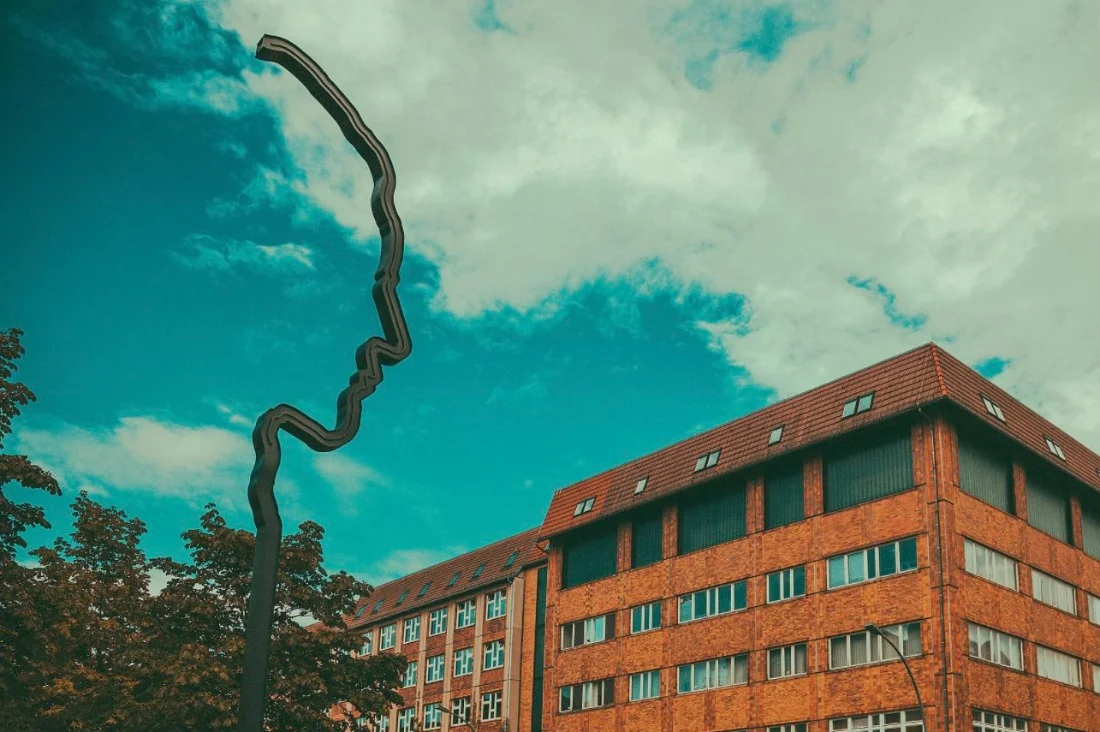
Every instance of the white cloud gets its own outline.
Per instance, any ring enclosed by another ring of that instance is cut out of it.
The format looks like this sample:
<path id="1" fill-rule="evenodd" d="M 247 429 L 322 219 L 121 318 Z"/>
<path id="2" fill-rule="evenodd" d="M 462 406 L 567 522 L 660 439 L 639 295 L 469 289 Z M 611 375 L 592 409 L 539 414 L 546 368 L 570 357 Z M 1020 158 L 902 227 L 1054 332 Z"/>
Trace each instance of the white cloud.
<path id="1" fill-rule="evenodd" d="M 34 459 L 50 465 L 64 485 L 88 488 L 91 493 L 136 492 L 183 499 L 195 506 L 214 499 L 222 509 L 247 510 L 247 484 L 254 457 L 251 442 L 242 434 L 217 427 L 182 425 L 146 416 L 123 417 L 114 428 L 90 429 L 64 423 L 52 429 L 20 429 L 17 434 L 18 447 Z"/>
<path id="2" fill-rule="evenodd" d="M 351 573 L 365 581 L 376 586 L 408 575 L 465 553 L 470 550 L 463 546 L 457 545 L 440 549 L 412 548 L 394 550 L 383 558 L 368 565 L 362 570 Z"/>
<path id="3" fill-rule="evenodd" d="M 256 269 L 277 272 L 291 272 L 316 269 L 313 260 L 314 252 L 308 247 L 300 244 L 286 243 L 278 245 L 263 245 L 248 241 L 225 240 L 219 241 L 208 235 L 190 235 L 185 242 L 185 253 L 174 251 L 173 256 L 178 262 L 192 268 L 226 271 L 242 265 Z"/>
<path id="4" fill-rule="evenodd" d="M 389 482 L 374 469 L 341 452 L 329 452 L 315 454 L 312 459 L 313 467 L 323 480 L 331 485 L 343 510 L 354 516 L 357 512 L 359 497 L 372 488 L 385 488 Z"/>

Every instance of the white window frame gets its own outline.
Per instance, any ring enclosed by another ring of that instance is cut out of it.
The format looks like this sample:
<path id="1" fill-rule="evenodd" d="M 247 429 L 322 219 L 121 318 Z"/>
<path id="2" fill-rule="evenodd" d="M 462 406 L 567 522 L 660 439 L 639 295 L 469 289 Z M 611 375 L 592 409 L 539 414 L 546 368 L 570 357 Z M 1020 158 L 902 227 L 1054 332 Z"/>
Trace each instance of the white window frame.
<path id="1" fill-rule="evenodd" d="M 445 607 L 431 611 L 429 615 L 429 637 L 445 633 L 447 629 L 447 623 L 448 609 Z"/>
<path id="2" fill-rule="evenodd" d="M 408 707 L 398 711 L 398 732 L 412 732 L 415 719 L 415 707 Z"/>
<path id="3" fill-rule="evenodd" d="M 660 698 L 660 670 L 651 670 L 630 674 L 629 679 L 629 701 L 632 702 Z"/>
<path id="4" fill-rule="evenodd" d="M 1100 625 L 1100 598 L 1090 593 L 1087 593 L 1087 600 L 1089 621 L 1094 624 Z"/>
<path id="5" fill-rule="evenodd" d="M 972 708 L 972 732 L 1026 732 L 1028 728 L 1027 720 L 1002 713 L 989 711 L 976 708 Z"/>
<path id="6" fill-rule="evenodd" d="M 454 650 L 453 667 L 453 677 L 458 677 L 465 676 L 473 673 L 473 647 L 467 647 Z M 460 661 L 463 661 L 462 666 L 463 670 L 460 671 Z"/>
<path id="7" fill-rule="evenodd" d="M 1048 449 L 1050 452 L 1064 461 L 1066 460 L 1065 456 L 1060 446 L 1049 437 L 1044 436 Z"/>
<path id="8" fill-rule="evenodd" d="M 409 644 L 419 641 L 420 635 L 420 616 L 415 616 L 404 620 L 403 629 L 403 644 Z"/>
<path id="9" fill-rule="evenodd" d="M 778 725 L 773 725 L 766 728 L 767 732 L 807 732 L 807 722 L 798 722 L 796 723 L 789 723 Z"/>
<path id="10" fill-rule="evenodd" d="M 1023 671 L 1023 643 L 1022 639 L 995 629 L 968 621 L 968 655 L 973 658 L 1020 671 Z M 983 648 L 989 648 L 989 657 L 982 655 Z M 1006 663 L 1001 660 L 1006 654 L 1010 662 Z M 977 654 L 973 651 L 977 647 Z"/>
<path id="11" fill-rule="evenodd" d="M 1093 692 L 1096 694 L 1100 694 L 1100 664 L 1093 663 L 1091 664 L 1093 683 Z"/>
<path id="12" fill-rule="evenodd" d="M 504 667 L 504 641 L 499 639 L 485 643 L 483 651 L 483 670 L 486 671 Z"/>
<path id="13" fill-rule="evenodd" d="M 916 537 L 907 537 L 897 540 L 880 544 L 854 551 L 832 556 L 826 559 L 826 590 L 836 590 L 851 586 L 911 572 L 916 571 L 920 568 L 919 559 L 919 545 L 916 545 Z M 913 568 L 901 569 L 901 543 L 911 540 L 914 541 L 917 558 L 917 563 Z M 881 551 L 885 546 L 894 546 L 894 570 L 885 576 L 882 572 Z M 832 562 L 843 558 L 844 580 L 841 584 L 832 585 L 833 574 L 831 568 Z M 850 579 L 852 563 L 852 557 L 861 556 L 863 571 L 863 578 L 855 581 Z M 872 560 L 872 555 L 875 566 L 875 577 L 868 577 L 867 568 Z"/>
<path id="14" fill-rule="evenodd" d="M 967 572 L 1012 590 L 1018 591 L 1018 577 L 1017 562 L 1010 557 L 986 546 L 973 541 L 968 538 L 964 538 L 964 565 Z"/>
<path id="15" fill-rule="evenodd" d="M 765 578 L 765 583 L 767 600 L 767 604 L 771 604 L 787 600 L 805 596 L 805 566 L 797 566 L 788 568 L 767 574 Z M 774 575 L 778 575 L 780 579 L 779 597 L 773 598 L 771 592 L 771 582 L 770 578 Z M 803 593 L 795 595 L 795 572 L 801 570 L 803 574 Z"/>
<path id="16" fill-rule="evenodd" d="M 925 728 L 921 709 L 909 709 L 899 711 L 874 713 L 841 718 L 829 719 L 829 732 L 847 732 L 852 729 L 861 732 L 924 732 Z"/>
<path id="17" fill-rule="evenodd" d="M 423 714 L 424 722 L 424 730 L 440 729 L 442 721 L 442 706 L 440 702 L 429 703 L 424 705 L 424 710 Z"/>
<path id="18" fill-rule="evenodd" d="M 707 588 L 679 596 L 677 604 L 677 618 L 679 624 L 687 623 L 727 614 L 744 611 L 747 607 L 747 585 L 746 589 L 746 607 L 738 608 L 736 604 L 736 585 L 746 582 L 743 579 L 739 581 Z M 721 591 L 728 588 L 730 595 L 730 610 L 720 611 L 720 597 Z M 705 596 L 705 609 L 704 614 L 695 616 L 695 597 L 701 594 Z M 690 617 L 685 617 L 684 607 L 690 608 Z"/>
<path id="19" fill-rule="evenodd" d="M 601 680 L 583 682 L 581 685 L 581 710 L 586 710 L 608 706 L 612 703 L 614 679 L 603 679 Z M 609 694 L 608 689 L 611 690 Z"/>
<path id="20" fill-rule="evenodd" d="M 1005 417 L 1000 407 L 990 399 L 984 395 L 980 395 L 987 412 L 1001 421 L 1006 422 Z"/>
<path id="21" fill-rule="evenodd" d="M 861 667 L 898 660 L 898 656 L 888 642 L 881 636 L 870 629 L 849 634 L 828 638 L 829 670 L 834 670 Z M 888 626 L 881 628 L 884 635 L 889 635 L 907 659 L 919 656 L 923 653 L 923 640 L 919 620 Z M 854 644 L 863 645 L 866 660 L 858 663 L 852 663 L 852 648 Z M 844 650 L 843 665 L 836 657 L 837 644 L 843 644 Z"/>
<path id="22" fill-rule="evenodd" d="M 458 697 L 453 701 L 450 712 L 451 716 L 451 725 L 469 724 L 470 716 L 472 708 L 472 700 L 470 696 Z"/>
<path id="23" fill-rule="evenodd" d="M 1076 604 L 1076 590 L 1074 586 L 1060 579 L 1047 574 L 1032 567 L 1032 594 L 1034 599 L 1047 605 L 1073 615 L 1077 615 Z"/>
<path id="24" fill-rule="evenodd" d="M 767 676 L 769 680 L 805 675 L 808 671 L 808 644 L 806 642 L 768 649 L 766 660 Z M 773 675 L 773 658 L 778 658 L 779 673 Z"/>
<path id="25" fill-rule="evenodd" d="M 574 517 L 579 516 L 592 510 L 594 506 L 595 497 L 590 497 L 579 502 L 575 508 Z"/>
<path id="26" fill-rule="evenodd" d="M 678 694 L 682 694 L 746 684 L 748 683 L 748 653 L 743 653 L 736 655 L 704 660 L 692 663 L 684 664 L 677 667 L 676 688 Z M 684 668 L 688 670 L 689 684 L 685 691 L 680 683 Z M 728 680 L 723 684 L 724 673 Z M 743 680 L 738 680 L 738 676 L 743 676 Z"/>
<path id="27" fill-rule="evenodd" d="M 396 623 L 391 623 L 380 628 L 380 640 L 379 647 L 380 651 L 389 649 L 395 647 L 396 643 Z"/>
<path id="28" fill-rule="evenodd" d="M 476 598 L 471 598 L 456 604 L 456 629 L 461 629 L 475 625 L 476 621 Z"/>
<path id="29" fill-rule="evenodd" d="M 373 651 L 373 629 L 363 634 L 362 637 L 358 653 L 359 657 L 365 657 L 371 655 Z"/>
<path id="30" fill-rule="evenodd" d="M 443 680 L 445 673 L 445 654 L 437 654 L 426 659 L 425 678 L 425 683 L 435 683 Z"/>
<path id="31" fill-rule="evenodd" d="M 502 617 L 506 614 L 506 592 L 502 589 L 486 594 L 486 619 L 490 620 Z"/>
<path id="32" fill-rule="evenodd" d="M 389 732 L 390 728 L 390 719 L 388 714 L 384 715 L 378 715 L 375 721 L 375 732 Z"/>
<path id="33" fill-rule="evenodd" d="M 1058 650 L 1036 644 L 1037 667 L 1037 675 L 1042 678 L 1082 688 L 1081 667 L 1080 659 Z"/>
<path id="34" fill-rule="evenodd" d="M 487 692 L 482 694 L 480 721 L 491 721 L 500 719 L 502 711 L 501 690 Z M 485 714 L 488 706 L 490 715 Z"/>
<path id="35" fill-rule="evenodd" d="M 716 466 L 719 460 L 721 449 L 715 450 L 698 457 L 695 465 L 694 472 L 698 472 Z"/>
<path id="36" fill-rule="evenodd" d="M 652 602 L 637 606 L 631 608 L 631 624 L 630 633 L 635 634 L 642 633 L 661 628 L 662 627 L 661 608 L 661 601 L 657 600 Z"/>
<path id="37" fill-rule="evenodd" d="M 418 662 L 414 660 L 407 663 L 406 671 L 403 680 L 403 684 L 402 688 L 411 688 L 417 686 L 418 670 Z"/>

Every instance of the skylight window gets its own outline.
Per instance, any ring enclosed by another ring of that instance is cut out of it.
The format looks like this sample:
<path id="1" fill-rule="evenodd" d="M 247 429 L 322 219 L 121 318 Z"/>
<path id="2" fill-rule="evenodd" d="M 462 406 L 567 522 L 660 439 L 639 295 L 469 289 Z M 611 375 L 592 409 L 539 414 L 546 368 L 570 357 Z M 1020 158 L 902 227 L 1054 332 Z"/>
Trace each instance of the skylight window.
<path id="1" fill-rule="evenodd" d="M 448 584 L 448 587 L 454 586 L 460 577 L 461 573 L 460 571 L 454 573 Z"/>
<path id="2" fill-rule="evenodd" d="M 769 436 L 768 443 L 769 446 L 777 444 L 781 441 L 784 428 L 784 426 L 782 425 L 777 427 L 772 430 Z"/>
<path id="3" fill-rule="evenodd" d="M 648 480 L 648 476 L 644 477 L 637 482 L 634 492 L 635 495 L 644 492 L 647 486 Z"/>
<path id="4" fill-rule="evenodd" d="M 1054 442 L 1048 437 L 1044 437 L 1049 451 L 1064 461 L 1066 459 L 1064 454 L 1062 450 L 1059 445 Z"/>
<path id="5" fill-rule="evenodd" d="M 519 551 L 514 551 L 508 558 L 504 565 L 504 568 L 508 568 L 512 566 L 519 554 Z"/>
<path id="6" fill-rule="evenodd" d="M 360 618 L 366 610 L 366 605 L 364 602 L 357 610 L 355 616 L 356 618 Z"/>
<path id="7" fill-rule="evenodd" d="M 423 597 L 428 591 L 432 582 L 428 581 L 430 582 L 425 583 L 418 595 L 418 597 Z"/>
<path id="8" fill-rule="evenodd" d="M 399 597 L 395 604 L 395 607 L 401 605 L 405 599 L 409 591 L 405 590 Z"/>
<path id="9" fill-rule="evenodd" d="M 988 413 L 995 417 L 1001 421 L 1006 422 L 1005 417 L 1000 407 L 990 399 L 983 395 L 980 396 Z"/>
<path id="10" fill-rule="evenodd" d="M 478 578 L 482 573 L 485 567 L 485 563 L 483 562 L 476 568 L 471 578 L 471 580 Z"/>
<path id="11" fill-rule="evenodd" d="M 575 509 L 574 516 L 575 517 L 579 516 L 592 510 L 594 505 L 595 497 L 590 497 L 578 503 Z"/>
<path id="12" fill-rule="evenodd" d="M 854 415 L 868 411 L 872 408 L 873 402 L 874 392 L 870 392 L 849 401 L 844 404 L 842 414 L 842 419 L 850 417 Z"/>
<path id="13" fill-rule="evenodd" d="M 372 614 L 376 613 L 380 610 L 382 606 L 384 601 L 383 599 L 379 599 L 375 605 L 372 611 Z"/>
<path id="14" fill-rule="evenodd" d="M 718 462 L 720 454 L 720 450 L 715 450 L 698 458 L 696 462 L 694 472 L 698 472 L 715 466 Z"/>

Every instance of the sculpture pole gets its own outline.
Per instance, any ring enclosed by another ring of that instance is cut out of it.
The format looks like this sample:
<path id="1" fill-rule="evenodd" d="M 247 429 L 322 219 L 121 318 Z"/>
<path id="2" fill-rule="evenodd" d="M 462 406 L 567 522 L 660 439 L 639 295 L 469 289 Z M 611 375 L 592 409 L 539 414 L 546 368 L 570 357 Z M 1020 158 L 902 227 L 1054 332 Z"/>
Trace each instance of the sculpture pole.
<path id="1" fill-rule="evenodd" d="M 342 92 L 308 55 L 288 40 L 266 34 L 257 45 L 256 58 L 280 65 L 298 79 L 323 106 L 370 169 L 374 183 L 370 205 L 381 238 L 380 257 L 372 293 L 384 336 L 372 336 L 357 348 L 355 355 L 356 372 L 349 378 L 349 386 L 338 396 L 336 424 L 331 431 L 298 409 L 284 403 L 268 410 L 258 420 L 251 436 L 256 457 L 247 492 L 257 532 L 246 628 L 244 661 L 239 720 L 239 732 L 262 732 L 282 524 L 273 490 L 281 456 L 278 432 L 282 429 L 319 453 L 335 450 L 353 440 L 361 424 L 361 401 L 372 394 L 382 379 L 382 367 L 396 365 L 411 353 L 411 340 L 396 291 L 403 256 L 404 232 L 394 204 L 395 172 L 387 151 Z"/>

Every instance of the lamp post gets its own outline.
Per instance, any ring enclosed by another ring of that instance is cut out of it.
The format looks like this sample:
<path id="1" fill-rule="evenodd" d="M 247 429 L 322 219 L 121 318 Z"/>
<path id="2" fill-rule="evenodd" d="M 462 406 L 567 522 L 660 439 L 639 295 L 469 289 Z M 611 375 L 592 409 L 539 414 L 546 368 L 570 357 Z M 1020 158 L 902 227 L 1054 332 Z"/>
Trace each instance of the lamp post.
<path id="1" fill-rule="evenodd" d="M 910 667 L 905 657 L 900 648 L 873 623 L 870 623 L 865 626 L 866 630 L 880 637 L 890 645 L 901 660 L 908 674 L 917 698 L 918 706 L 921 712 L 921 718 L 923 723 L 923 704 L 917 683 Z"/>

